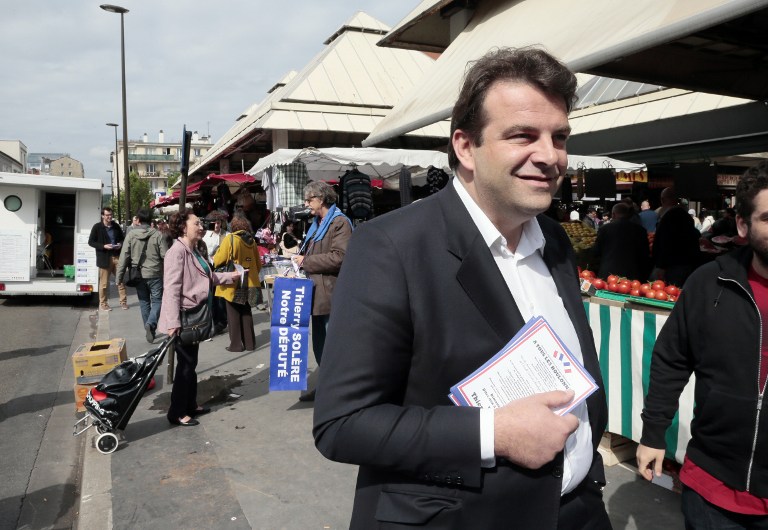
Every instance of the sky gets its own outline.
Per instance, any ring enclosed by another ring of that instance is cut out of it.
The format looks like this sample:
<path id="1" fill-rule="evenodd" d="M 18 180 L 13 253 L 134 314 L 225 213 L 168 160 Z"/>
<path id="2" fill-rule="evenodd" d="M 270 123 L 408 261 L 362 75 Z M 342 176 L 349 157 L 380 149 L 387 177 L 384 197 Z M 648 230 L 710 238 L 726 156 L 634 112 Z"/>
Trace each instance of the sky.
<path id="1" fill-rule="evenodd" d="M 163 129 L 166 141 L 180 142 L 183 128 L 210 136 L 213 144 L 224 135 L 243 111 L 266 96 L 268 90 L 291 70 L 299 71 L 324 48 L 323 42 L 359 10 L 392 27 L 410 13 L 419 0 L 281 0 L 111 0 L 130 11 L 124 15 L 128 140 L 140 139 L 145 132 L 155 142 Z M 103 1 L 79 0 L 3 0 L 0 21 L 0 140 L 21 140 L 29 153 L 66 153 L 83 163 L 86 178 L 100 178 L 109 185 L 110 154 L 114 149 L 114 129 L 105 123 L 119 123 L 118 136 L 122 141 L 122 106 L 120 52 L 120 16 L 98 8 Z"/>

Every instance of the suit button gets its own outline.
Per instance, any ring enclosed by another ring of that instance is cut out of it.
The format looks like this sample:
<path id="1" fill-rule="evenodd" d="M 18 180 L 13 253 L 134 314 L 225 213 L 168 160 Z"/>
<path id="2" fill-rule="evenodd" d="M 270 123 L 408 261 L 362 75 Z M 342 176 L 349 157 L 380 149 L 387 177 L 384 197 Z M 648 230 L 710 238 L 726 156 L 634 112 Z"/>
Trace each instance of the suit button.
<path id="1" fill-rule="evenodd" d="M 455 480 L 455 483 L 458 485 L 462 485 L 463 483 L 463 478 L 462 480 L 461 476 L 457 476 Z"/>
<path id="2" fill-rule="evenodd" d="M 423 477 L 424 480 L 428 482 L 430 482 L 432 479 L 430 475 L 429 474 L 425 474 Z"/>
<path id="3" fill-rule="evenodd" d="M 552 475 L 556 478 L 561 478 L 563 475 L 563 470 L 562 466 L 557 465 L 559 466 L 554 466 L 553 470 L 552 471 Z"/>
<path id="4" fill-rule="evenodd" d="M 447 476 L 445 479 L 445 483 L 448 485 L 451 485 L 452 483 L 452 478 L 451 476 Z"/>

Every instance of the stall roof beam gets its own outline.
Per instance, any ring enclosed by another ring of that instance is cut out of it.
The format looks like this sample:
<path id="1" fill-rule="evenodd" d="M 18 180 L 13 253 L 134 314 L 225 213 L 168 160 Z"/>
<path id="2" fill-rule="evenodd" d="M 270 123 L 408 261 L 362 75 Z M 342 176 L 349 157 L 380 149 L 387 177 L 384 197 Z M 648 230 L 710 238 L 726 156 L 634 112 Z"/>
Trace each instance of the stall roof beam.
<path id="1" fill-rule="evenodd" d="M 768 47 L 756 32 L 765 28 L 768 21 L 768 0 L 591 0 L 587 3 L 569 0 L 487 0 L 478 4 L 474 15 L 465 29 L 450 45 L 423 78 L 421 83 L 407 93 L 364 142 L 367 147 L 449 117 L 467 64 L 495 46 L 513 46 L 541 45 L 565 62 L 574 71 L 708 92 L 715 92 L 755 100 L 768 99 Z"/>

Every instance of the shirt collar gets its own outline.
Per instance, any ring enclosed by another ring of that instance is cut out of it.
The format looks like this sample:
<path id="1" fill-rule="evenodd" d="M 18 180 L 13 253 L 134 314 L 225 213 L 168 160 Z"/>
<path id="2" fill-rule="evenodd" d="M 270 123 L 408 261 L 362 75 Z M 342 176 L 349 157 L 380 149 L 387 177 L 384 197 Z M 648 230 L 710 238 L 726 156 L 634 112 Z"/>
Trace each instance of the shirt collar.
<path id="1" fill-rule="evenodd" d="M 492 249 L 496 243 L 501 248 L 506 248 L 507 243 L 504 237 L 470 195 L 458 177 L 453 177 L 453 184 L 462 202 L 467 209 L 473 221 L 480 232 L 487 246 Z M 532 254 L 538 250 L 543 254 L 546 241 L 537 219 L 534 217 L 523 224 L 523 232 L 516 253 L 524 257 Z"/>

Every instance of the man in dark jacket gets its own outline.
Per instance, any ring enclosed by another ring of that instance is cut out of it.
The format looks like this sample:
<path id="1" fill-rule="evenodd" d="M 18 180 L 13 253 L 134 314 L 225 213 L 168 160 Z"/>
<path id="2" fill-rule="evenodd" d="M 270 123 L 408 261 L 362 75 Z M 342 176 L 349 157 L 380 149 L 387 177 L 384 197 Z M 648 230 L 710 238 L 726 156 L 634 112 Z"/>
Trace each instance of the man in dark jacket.
<path id="1" fill-rule="evenodd" d="M 154 342 L 157 324 L 161 308 L 163 289 L 163 260 L 168 247 L 167 239 L 155 228 L 150 227 L 151 215 L 150 211 L 146 209 L 140 209 L 134 218 L 138 220 L 138 224 L 134 224 L 125 239 L 122 251 L 120 255 L 116 276 L 118 284 L 123 284 L 125 271 L 132 266 L 140 266 L 142 278 L 135 286 L 140 307 L 145 333 L 146 340 L 150 343 Z"/>
<path id="2" fill-rule="evenodd" d="M 640 225 L 630 220 L 633 212 L 628 204 L 620 202 L 613 206 L 611 222 L 602 226 L 598 232 L 594 249 L 594 255 L 599 264 L 598 273 L 599 278 L 606 278 L 612 274 L 632 279 L 647 281 L 651 268 L 650 249 L 646 230 Z"/>
<path id="3" fill-rule="evenodd" d="M 660 333 L 653 351 L 649 388 L 643 412 L 643 434 L 637 452 L 638 469 L 647 480 L 660 475 L 665 451 L 665 434 L 678 407 L 678 399 L 691 374 L 695 375 L 695 417 L 691 424 L 691 439 L 680 475 L 683 485 L 682 508 L 687 528 L 768 528 L 768 407 L 764 407 L 768 361 L 768 335 L 763 328 L 768 319 L 768 163 L 764 161 L 745 172 L 736 188 L 738 233 L 748 240 L 748 245 L 699 268 L 689 277 L 684 290 Z"/>
<path id="4" fill-rule="evenodd" d="M 124 236 L 122 229 L 113 219 L 112 208 L 106 207 L 101 210 L 101 221 L 93 226 L 90 234 L 88 244 L 96 250 L 96 263 L 99 270 L 99 288 L 100 310 L 111 311 L 108 301 L 108 285 L 110 273 L 115 275 Z M 126 290 L 123 284 L 118 282 L 117 286 L 122 309 L 128 310 Z"/>

